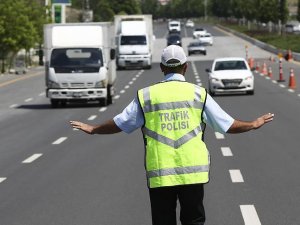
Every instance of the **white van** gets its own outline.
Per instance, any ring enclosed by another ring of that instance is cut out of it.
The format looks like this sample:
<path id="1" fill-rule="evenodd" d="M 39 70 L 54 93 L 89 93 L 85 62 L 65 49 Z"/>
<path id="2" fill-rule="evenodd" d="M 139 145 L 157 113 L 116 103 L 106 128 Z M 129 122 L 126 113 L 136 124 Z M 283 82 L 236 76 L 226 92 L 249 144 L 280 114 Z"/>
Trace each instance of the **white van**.
<path id="1" fill-rule="evenodd" d="M 172 20 L 174 21 L 170 21 L 168 24 L 168 27 L 169 33 L 176 32 L 180 33 L 181 29 L 181 26 L 180 21 L 178 21 Z"/>

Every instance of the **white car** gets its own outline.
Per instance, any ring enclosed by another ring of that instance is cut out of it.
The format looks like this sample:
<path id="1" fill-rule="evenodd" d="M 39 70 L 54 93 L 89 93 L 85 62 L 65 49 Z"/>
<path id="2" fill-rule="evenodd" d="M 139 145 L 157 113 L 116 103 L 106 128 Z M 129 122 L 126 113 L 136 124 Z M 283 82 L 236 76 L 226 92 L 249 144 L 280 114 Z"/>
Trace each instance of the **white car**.
<path id="1" fill-rule="evenodd" d="M 194 22 L 191 20 L 187 20 L 186 24 L 184 25 L 187 27 L 189 27 L 193 28 L 194 26 Z"/>
<path id="2" fill-rule="evenodd" d="M 204 44 L 207 44 L 212 46 L 213 44 L 213 38 L 211 34 L 209 33 L 205 33 L 207 34 L 200 35 L 198 38 L 198 40 Z"/>
<path id="3" fill-rule="evenodd" d="M 193 32 L 193 38 L 195 39 L 199 37 L 201 35 L 203 35 L 207 33 L 207 31 L 203 28 L 195 28 Z"/>
<path id="4" fill-rule="evenodd" d="M 219 58 L 215 59 L 212 65 L 212 69 L 205 69 L 209 74 L 209 92 L 212 96 L 216 94 L 229 93 L 244 93 L 252 95 L 254 94 L 254 77 L 252 72 L 247 62 L 244 58 L 236 57 L 228 57 L 226 58 Z"/>

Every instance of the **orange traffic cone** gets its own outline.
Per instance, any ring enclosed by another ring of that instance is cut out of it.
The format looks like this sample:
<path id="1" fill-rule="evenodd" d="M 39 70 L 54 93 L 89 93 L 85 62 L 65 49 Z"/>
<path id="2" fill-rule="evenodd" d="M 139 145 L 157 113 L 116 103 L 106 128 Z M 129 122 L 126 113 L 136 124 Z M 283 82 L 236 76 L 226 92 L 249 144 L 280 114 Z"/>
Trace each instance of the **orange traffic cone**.
<path id="1" fill-rule="evenodd" d="M 259 72 L 260 68 L 260 63 L 258 61 L 256 64 L 256 71 Z"/>
<path id="2" fill-rule="evenodd" d="M 294 70 L 292 69 L 290 69 L 289 84 L 289 88 L 294 89 L 296 88 L 296 83 L 294 74 Z"/>
<path id="3" fill-rule="evenodd" d="M 267 75 L 268 73 L 266 63 L 264 62 L 261 73 L 264 75 Z"/>
<path id="4" fill-rule="evenodd" d="M 269 67 L 268 73 L 268 77 L 272 78 L 273 76 L 271 67 Z"/>
<path id="5" fill-rule="evenodd" d="M 248 60 L 248 64 L 251 70 L 252 69 L 254 68 L 254 60 L 251 56 Z"/>
<path id="6" fill-rule="evenodd" d="M 288 50 L 286 57 L 286 60 L 289 61 L 293 59 L 292 52 L 291 50 Z"/>

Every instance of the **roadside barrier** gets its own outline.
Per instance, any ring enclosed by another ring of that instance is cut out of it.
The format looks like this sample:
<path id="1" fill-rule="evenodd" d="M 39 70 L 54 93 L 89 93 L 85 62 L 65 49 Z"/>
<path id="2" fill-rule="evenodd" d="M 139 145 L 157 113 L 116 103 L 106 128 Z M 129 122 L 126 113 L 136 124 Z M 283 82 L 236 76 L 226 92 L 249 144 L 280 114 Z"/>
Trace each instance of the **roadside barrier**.
<path id="1" fill-rule="evenodd" d="M 282 58 L 280 58 L 279 63 L 279 80 L 276 81 L 281 82 L 285 82 L 284 78 L 283 77 L 282 61 Z"/>
<path id="2" fill-rule="evenodd" d="M 270 66 L 268 72 L 268 77 L 272 78 L 273 76 L 272 70 Z"/>
<path id="3" fill-rule="evenodd" d="M 294 74 L 294 71 L 291 67 L 290 71 L 289 82 L 289 88 L 294 89 L 296 88 L 296 82 Z"/>

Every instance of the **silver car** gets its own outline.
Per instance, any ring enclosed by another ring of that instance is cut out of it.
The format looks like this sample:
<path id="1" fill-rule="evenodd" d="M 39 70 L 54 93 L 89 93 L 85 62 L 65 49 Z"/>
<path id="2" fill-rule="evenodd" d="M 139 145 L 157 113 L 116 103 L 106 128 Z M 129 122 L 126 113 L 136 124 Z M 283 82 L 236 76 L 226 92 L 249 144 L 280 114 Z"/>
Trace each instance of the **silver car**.
<path id="1" fill-rule="evenodd" d="M 206 55 L 206 48 L 204 44 L 199 41 L 195 42 L 191 42 L 188 46 L 187 48 L 188 50 L 188 54 L 189 56 L 193 54 L 201 54 Z"/>

